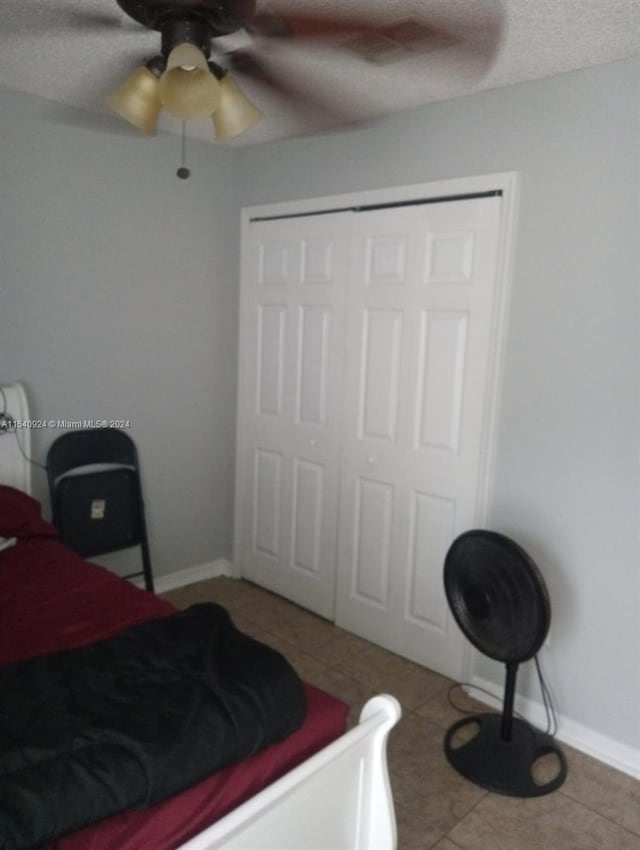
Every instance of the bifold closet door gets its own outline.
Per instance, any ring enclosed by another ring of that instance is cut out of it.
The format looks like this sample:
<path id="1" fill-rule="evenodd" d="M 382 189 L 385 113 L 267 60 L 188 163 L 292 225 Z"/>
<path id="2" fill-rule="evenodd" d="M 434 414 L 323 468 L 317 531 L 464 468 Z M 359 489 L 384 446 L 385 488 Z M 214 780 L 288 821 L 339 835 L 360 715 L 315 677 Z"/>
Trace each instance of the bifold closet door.
<path id="1" fill-rule="evenodd" d="M 245 245 L 241 315 L 240 386 L 238 445 L 238 484 L 236 552 L 243 576 L 328 618 L 334 617 L 342 388 L 345 294 L 348 282 L 349 213 L 251 222 L 249 245 Z"/>
<path id="2" fill-rule="evenodd" d="M 337 574 L 336 623 L 396 652 L 449 675 L 461 674 L 465 642 L 448 612 L 441 573 L 447 548 L 459 533 L 478 524 L 479 485 L 484 433 L 488 412 L 487 385 L 490 363 L 501 198 L 480 198 L 358 213 L 352 217 L 352 259 L 346 313 L 347 340 L 340 491 L 341 495 Z"/>

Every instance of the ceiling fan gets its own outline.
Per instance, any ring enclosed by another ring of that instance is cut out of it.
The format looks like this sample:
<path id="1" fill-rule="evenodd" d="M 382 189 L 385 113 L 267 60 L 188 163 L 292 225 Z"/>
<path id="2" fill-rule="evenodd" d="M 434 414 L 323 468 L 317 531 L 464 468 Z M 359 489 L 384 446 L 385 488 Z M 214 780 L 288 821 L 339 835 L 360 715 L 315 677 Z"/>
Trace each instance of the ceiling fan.
<path id="1" fill-rule="evenodd" d="M 264 8 L 254 0 L 115 0 L 120 8 L 134 23 L 160 34 L 159 52 L 144 62 L 106 100 L 107 105 L 134 126 L 148 133 L 154 133 L 162 109 L 182 120 L 213 119 L 216 140 L 228 140 L 252 127 L 262 114 L 243 92 L 234 78 L 236 73 L 286 98 L 298 108 L 315 110 L 335 126 L 353 122 L 340 94 L 329 103 L 287 74 L 274 69 L 268 54 L 269 43 L 325 44 L 346 49 L 369 62 L 382 63 L 452 47 L 461 51 L 462 62 L 488 58 L 497 44 L 501 20 L 497 0 L 489 0 L 466 28 L 462 35 L 440 15 L 435 23 L 406 18 L 378 24 L 368 12 L 337 14 L 302 10 L 299 4 L 282 12 Z M 73 13 L 73 25 L 81 29 L 122 29 L 122 19 L 87 10 Z M 241 31 L 251 38 L 251 48 L 231 50 L 224 47 L 226 37 Z"/>

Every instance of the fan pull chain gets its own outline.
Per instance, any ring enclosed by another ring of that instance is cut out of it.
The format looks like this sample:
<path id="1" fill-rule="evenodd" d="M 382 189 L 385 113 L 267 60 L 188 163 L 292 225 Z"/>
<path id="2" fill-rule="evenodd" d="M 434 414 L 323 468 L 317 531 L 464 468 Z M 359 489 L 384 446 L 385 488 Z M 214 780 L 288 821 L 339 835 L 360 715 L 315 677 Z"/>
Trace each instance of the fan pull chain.
<path id="1" fill-rule="evenodd" d="M 182 123 L 181 146 L 181 164 L 176 173 L 180 179 L 188 179 L 190 176 L 190 169 L 186 167 L 186 143 L 185 122 L 183 119 Z"/>

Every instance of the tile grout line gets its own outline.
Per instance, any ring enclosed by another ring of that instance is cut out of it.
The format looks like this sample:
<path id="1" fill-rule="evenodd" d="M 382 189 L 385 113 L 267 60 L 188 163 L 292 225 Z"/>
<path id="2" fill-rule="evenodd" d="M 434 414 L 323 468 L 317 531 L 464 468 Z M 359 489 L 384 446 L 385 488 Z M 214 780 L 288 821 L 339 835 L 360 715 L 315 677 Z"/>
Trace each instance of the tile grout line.
<path id="1" fill-rule="evenodd" d="M 636 838 L 640 838 L 640 833 L 635 830 L 628 827 L 611 817 L 601 812 L 577 798 L 561 787 L 562 788 L 557 789 L 558 793 L 600 818 L 605 820 L 616 827 L 623 830 L 631 837 Z"/>

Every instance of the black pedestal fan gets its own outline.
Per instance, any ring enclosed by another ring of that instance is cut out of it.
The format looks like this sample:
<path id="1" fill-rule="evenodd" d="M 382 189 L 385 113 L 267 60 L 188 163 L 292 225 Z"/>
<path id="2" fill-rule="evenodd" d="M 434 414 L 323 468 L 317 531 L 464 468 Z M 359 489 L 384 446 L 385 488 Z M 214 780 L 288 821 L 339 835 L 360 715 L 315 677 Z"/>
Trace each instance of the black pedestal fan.
<path id="1" fill-rule="evenodd" d="M 518 797 L 533 797 L 549 793 L 560 787 L 566 778 L 567 768 L 565 757 L 551 735 L 538 731 L 524 720 L 514 717 L 514 701 L 518 664 L 534 657 L 545 640 L 550 625 L 550 603 L 544 580 L 535 564 L 522 548 L 507 537 L 488 530 L 472 530 L 461 535 L 452 544 L 445 559 L 444 572 L 445 591 L 453 614 L 462 631 L 472 644 L 485 655 L 506 665 L 506 679 L 502 715 L 480 714 L 468 716 L 454 724 L 445 735 L 445 753 L 453 767 L 472 782 L 495 792 Z M 557 773 L 547 782 L 537 782 L 532 772 L 538 759 L 551 754 L 557 757 Z"/>

